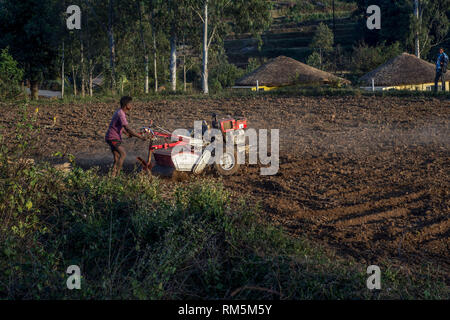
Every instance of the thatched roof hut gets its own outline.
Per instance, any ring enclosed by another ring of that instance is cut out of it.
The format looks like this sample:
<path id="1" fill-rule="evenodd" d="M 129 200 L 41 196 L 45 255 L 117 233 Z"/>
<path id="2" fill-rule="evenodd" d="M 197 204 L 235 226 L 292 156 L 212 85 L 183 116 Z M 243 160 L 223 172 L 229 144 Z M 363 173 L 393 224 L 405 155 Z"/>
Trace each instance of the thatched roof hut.
<path id="1" fill-rule="evenodd" d="M 380 87 L 390 87 L 410 85 L 415 85 L 431 83 L 434 81 L 435 73 L 435 67 L 434 65 L 408 53 L 402 53 L 402 54 L 388 61 L 374 70 L 361 77 L 360 81 L 362 85 L 372 86 L 372 79 L 374 79 L 374 85 Z"/>
<path id="2" fill-rule="evenodd" d="M 259 86 L 274 87 L 278 87 L 299 84 L 321 84 L 335 82 L 339 82 L 349 84 L 349 81 L 335 76 L 331 74 L 304 64 L 294 59 L 284 56 L 280 56 L 263 65 L 251 73 L 238 80 L 235 86 L 256 86 L 258 81 Z"/>

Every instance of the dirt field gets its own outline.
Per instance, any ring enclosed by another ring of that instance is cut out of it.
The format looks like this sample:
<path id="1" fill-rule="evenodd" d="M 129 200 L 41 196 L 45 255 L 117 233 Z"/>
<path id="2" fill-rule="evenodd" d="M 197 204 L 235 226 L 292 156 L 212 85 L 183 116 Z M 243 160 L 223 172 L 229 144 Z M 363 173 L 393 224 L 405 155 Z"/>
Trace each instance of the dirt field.
<path id="1" fill-rule="evenodd" d="M 193 127 L 193 120 L 209 119 L 212 112 L 247 116 L 251 128 L 280 128 L 281 143 L 280 147 L 281 161 L 279 174 L 269 177 L 260 176 L 258 166 L 248 166 L 237 175 L 223 180 L 227 188 L 238 194 L 247 196 L 254 204 L 262 207 L 263 217 L 284 226 L 292 233 L 304 236 L 328 247 L 334 248 L 340 255 L 351 256 L 364 263 L 373 264 L 389 258 L 395 263 L 419 266 L 431 262 L 446 272 L 450 271 L 449 247 L 450 225 L 449 215 L 450 209 L 449 185 L 450 177 L 450 102 L 436 99 L 363 97 L 329 97 L 280 98 L 262 97 L 243 99 L 204 100 L 191 99 L 158 101 L 150 103 L 135 103 L 135 108 L 128 118 L 133 128 L 139 128 L 151 119 L 169 129 Z M 87 167 L 99 165 L 105 171 L 113 159 L 103 138 L 110 119 L 117 106 L 100 103 L 85 105 L 48 106 L 44 103 L 39 109 L 39 123 L 44 129 L 41 157 L 58 151 L 75 154 L 80 165 Z M 133 167 L 137 155 L 145 155 L 145 142 L 129 140 L 124 143 L 129 152 L 127 168 Z M 10 109 L 2 118 L 0 125 L 11 126 L 14 110 Z"/>

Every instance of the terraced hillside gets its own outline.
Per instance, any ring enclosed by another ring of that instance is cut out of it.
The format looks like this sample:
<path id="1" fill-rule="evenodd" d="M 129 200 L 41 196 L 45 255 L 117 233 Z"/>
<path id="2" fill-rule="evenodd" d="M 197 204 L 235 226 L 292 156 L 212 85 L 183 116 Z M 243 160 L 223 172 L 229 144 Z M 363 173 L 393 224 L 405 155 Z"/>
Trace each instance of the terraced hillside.
<path id="1" fill-rule="evenodd" d="M 262 46 L 258 50 L 258 40 L 246 35 L 235 36 L 225 41 L 225 48 L 230 61 L 231 62 L 241 67 L 245 67 L 249 59 L 254 57 L 263 58 L 271 58 L 284 55 L 304 62 L 312 51 L 309 46 L 317 25 L 322 22 L 326 24 L 332 29 L 333 25 L 332 12 L 330 3 L 324 7 L 316 6 L 314 11 L 306 11 L 303 16 L 297 17 L 290 11 L 295 1 L 276 1 L 272 14 L 273 18 L 273 22 L 271 28 L 262 35 Z M 352 17 L 353 9 L 349 10 L 350 7 L 345 7 L 346 11 L 336 6 L 335 33 L 335 43 L 340 45 L 344 49 L 350 49 L 357 39 L 357 21 Z M 320 3 L 317 1 L 310 1 L 313 3 Z M 319 19 L 311 19 L 309 18 L 319 17 Z"/>

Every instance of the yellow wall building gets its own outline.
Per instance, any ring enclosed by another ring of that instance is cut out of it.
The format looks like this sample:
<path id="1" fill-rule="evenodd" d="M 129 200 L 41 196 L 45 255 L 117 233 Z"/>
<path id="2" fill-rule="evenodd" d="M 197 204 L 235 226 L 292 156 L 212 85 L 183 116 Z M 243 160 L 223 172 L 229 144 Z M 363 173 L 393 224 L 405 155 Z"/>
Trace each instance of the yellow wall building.
<path id="1" fill-rule="evenodd" d="M 404 53 L 392 59 L 360 78 L 361 88 L 369 91 L 373 90 L 377 91 L 394 90 L 434 91 L 434 81 L 436 73 L 436 66 L 433 64 L 407 53 Z M 450 90 L 450 79 L 445 82 L 446 90 Z M 442 86 L 442 82 L 438 82 L 439 87 L 438 90 L 441 90 Z M 450 73 L 446 76 L 450 78 Z"/>
<path id="2" fill-rule="evenodd" d="M 402 90 L 423 91 L 433 91 L 434 89 L 434 83 L 424 83 L 422 84 L 401 85 L 395 86 L 376 86 L 374 91 Z M 450 79 L 449 81 L 445 81 L 445 83 L 446 91 L 450 91 Z M 370 91 L 374 89 L 371 87 L 361 87 L 362 89 Z M 438 82 L 438 91 L 441 91 L 442 86 L 442 82 Z"/>

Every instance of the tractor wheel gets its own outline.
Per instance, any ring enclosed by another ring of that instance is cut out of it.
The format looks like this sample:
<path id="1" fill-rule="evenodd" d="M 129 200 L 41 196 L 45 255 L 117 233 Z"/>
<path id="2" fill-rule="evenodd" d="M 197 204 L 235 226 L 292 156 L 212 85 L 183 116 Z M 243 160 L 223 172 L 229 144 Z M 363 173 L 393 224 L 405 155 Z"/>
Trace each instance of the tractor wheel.
<path id="1" fill-rule="evenodd" d="M 233 153 L 229 152 L 225 152 L 223 153 L 221 159 L 217 162 L 219 163 L 215 163 L 215 167 L 218 173 L 223 176 L 230 176 L 238 172 L 240 167 L 240 165 L 237 161 L 237 154 L 235 150 Z"/>

